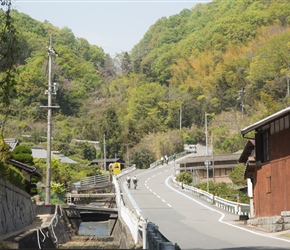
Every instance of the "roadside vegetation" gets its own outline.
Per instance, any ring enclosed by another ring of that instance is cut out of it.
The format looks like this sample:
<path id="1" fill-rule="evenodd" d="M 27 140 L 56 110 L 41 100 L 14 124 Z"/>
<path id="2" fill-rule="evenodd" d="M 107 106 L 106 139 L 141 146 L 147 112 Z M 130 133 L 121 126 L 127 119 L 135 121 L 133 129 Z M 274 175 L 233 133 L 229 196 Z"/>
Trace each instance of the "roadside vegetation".
<path id="1" fill-rule="evenodd" d="M 76 37 L 68 27 L 60 28 L 55 27 L 47 21 L 40 22 L 12 8 L 10 0 L 1 0 L 0 25 L 0 140 L 3 144 L 3 138 L 16 138 L 27 144 L 46 148 L 47 109 L 39 107 L 47 106 L 48 71 L 47 48 L 51 34 L 53 47 L 60 55 L 52 59 L 52 81 L 60 85 L 53 97 L 52 103 L 61 107 L 53 111 L 52 150 L 58 151 L 80 163 L 70 168 L 60 163 L 54 163 L 52 181 L 59 184 L 73 182 L 79 177 L 88 175 L 99 170 L 85 165 L 94 158 L 100 159 L 104 158 L 104 143 L 106 143 L 106 158 L 121 157 L 129 163 L 135 163 L 138 168 L 148 168 L 150 164 L 165 155 L 181 152 L 185 143 L 205 143 L 205 115 L 206 113 L 209 140 L 216 154 L 236 152 L 244 147 L 246 140 L 240 136 L 241 129 L 289 105 L 289 97 L 290 27 L 290 3 L 286 1 L 269 0 L 265 1 L 221 1 L 217 0 L 204 4 L 197 4 L 191 9 L 185 9 L 179 13 L 168 18 L 162 17 L 148 29 L 139 43 L 135 45 L 131 52 L 123 52 L 113 57 L 105 53 L 101 47 L 89 44 L 86 39 Z M 1 176 L 8 176 L 7 158 L 12 157 L 5 148 L 1 153 Z M 78 139 L 88 141 L 99 141 L 99 148 L 95 149 L 91 145 L 75 143 Z M 33 160 L 34 166 L 45 175 L 45 168 L 43 162 Z"/>

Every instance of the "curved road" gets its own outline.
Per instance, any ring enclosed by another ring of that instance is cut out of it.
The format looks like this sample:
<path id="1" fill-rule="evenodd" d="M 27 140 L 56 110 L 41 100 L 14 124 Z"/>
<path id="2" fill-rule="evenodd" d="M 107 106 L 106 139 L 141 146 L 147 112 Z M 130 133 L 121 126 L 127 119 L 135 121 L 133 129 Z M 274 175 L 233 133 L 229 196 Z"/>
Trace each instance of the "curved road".
<path id="1" fill-rule="evenodd" d="M 265 249 L 290 249 L 290 238 L 275 237 L 276 234 L 266 233 L 245 225 L 240 221 L 238 221 L 238 215 L 234 215 L 221 210 L 210 204 L 173 185 L 171 179 L 174 169 L 174 163 L 170 161 L 169 165 L 160 166 L 153 169 L 139 170 L 130 173 L 131 176 L 136 175 L 139 180 L 137 190 L 127 188 L 125 181 L 126 176 L 121 177 L 120 182 L 123 190 L 125 205 L 130 208 L 143 217 L 154 223 L 158 226 L 161 233 L 170 241 L 179 245 L 181 249 L 248 249 L 258 250 Z"/>

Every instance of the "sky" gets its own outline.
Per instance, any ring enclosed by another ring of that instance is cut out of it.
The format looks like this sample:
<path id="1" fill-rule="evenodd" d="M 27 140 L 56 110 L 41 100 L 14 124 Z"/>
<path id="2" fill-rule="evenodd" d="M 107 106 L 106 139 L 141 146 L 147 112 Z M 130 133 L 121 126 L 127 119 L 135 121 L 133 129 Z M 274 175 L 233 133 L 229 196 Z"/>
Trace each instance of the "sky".
<path id="1" fill-rule="evenodd" d="M 85 38 L 90 44 L 102 47 L 105 52 L 115 57 L 116 53 L 130 52 L 135 45 L 138 44 L 148 30 L 156 21 L 162 17 L 168 17 L 179 13 L 184 9 L 191 9 L 198 3 L 204 3 L 211 2 L 208 0 L 152 0 L 12 0 L 12 7 L 20 12 L 24 13 L 37 20 L 42 22 L 46 20 L 53 25 L 59 28 L 68 27 L 77 38 Z"/>

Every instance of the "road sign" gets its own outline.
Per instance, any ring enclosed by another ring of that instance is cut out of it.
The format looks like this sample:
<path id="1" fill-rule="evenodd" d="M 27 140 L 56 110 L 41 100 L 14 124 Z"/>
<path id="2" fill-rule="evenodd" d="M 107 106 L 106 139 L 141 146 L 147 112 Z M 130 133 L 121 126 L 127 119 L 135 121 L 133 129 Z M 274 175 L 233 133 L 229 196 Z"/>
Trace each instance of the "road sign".
<path id="1" fill-rule="evenodd" d="M 120 174 L 121 169 L 120 165 L 121 164 L 116 162 L 114 163 L 113 164 L 113 172 L 116 176 L 116 174 Z"/>

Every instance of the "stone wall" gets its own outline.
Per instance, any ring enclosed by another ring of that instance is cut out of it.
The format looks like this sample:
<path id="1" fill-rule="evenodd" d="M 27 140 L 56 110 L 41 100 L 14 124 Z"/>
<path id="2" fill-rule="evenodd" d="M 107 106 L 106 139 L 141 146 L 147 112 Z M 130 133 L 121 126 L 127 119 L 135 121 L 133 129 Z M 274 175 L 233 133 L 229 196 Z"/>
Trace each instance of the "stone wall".
<path id="1" fill-rule="evenodd" d="M 36 216 L 36 206 L 31 200 L 31 196 L 23 190 L 16 187 L 8 182 L 7 182 L 0 178 L 0 235 L 8 233 L 12 231 L 15 231 L 24 227 L 32 223 Z"/>
<path id="2" fill-rule="evenodd" d="M 252 219 L 249 219 L 247 222 L 248 225 L 254 226 L 264 230 L 268 232 L 277 232 L 286 230 L 290 230 L 290 211 L 283 211 L 282 213 L 281 211 L 281 216 L 265 217 L 256 218 Z"/>

